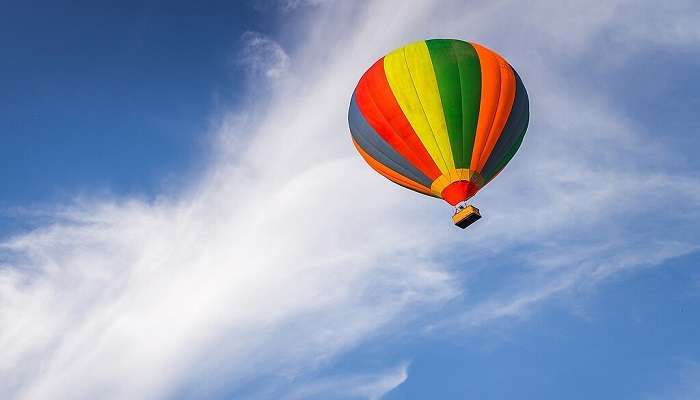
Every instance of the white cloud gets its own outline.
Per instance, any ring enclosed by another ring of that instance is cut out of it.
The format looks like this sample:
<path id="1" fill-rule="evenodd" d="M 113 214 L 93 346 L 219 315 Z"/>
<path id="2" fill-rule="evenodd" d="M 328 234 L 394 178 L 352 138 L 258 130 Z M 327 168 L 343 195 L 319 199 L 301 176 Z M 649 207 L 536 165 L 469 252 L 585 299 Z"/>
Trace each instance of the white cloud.
<path id="1" fill-rule="evenodd" d="M 308 400 L 317 399 L 355 399 L 378 400 L 404 382 L 408 378 L 407 370 L 408 364 L 404 363 L 392 369 L 371 374 L 360 374 L 340 376 L 328 378 L 300 385 L 286 395 L 281 397 L 286 400 L 293 400 L 304 399 Z"/>
<path id="2" fill-rule="evenodd" d="M 648 400 L 692 400 L 700 398 L 700 362 L 693 360 L 680 360 L 680 367 L 677 376 L 670 380 L 661 388 L 655 392 L 647 394 L 644 398 Z"/>
<path id="3" fill-rule="evenodd" d="M 8 250 L 19 253 L 19 261 L 3 267 L 0 289 L 2 308 L 0 342 L 2 352 L 3 393 L 17 391 L 25 398 L 84 397 L 143 398 L 166 394 L 180 383 L 202 380 L 214 389 L 219 384 L 236 384 L 266 373 L 298 374 L 301 367 L 312 368 L 384 327 L 404 310 L 445 300 L 456 291 L 449 279 L 425 256 L 411 251 L 419 244 L 417 228 L 390 217 L 386 226 L 369 229 L 385 207 L 397 206 L 398 195 L 385 200 L 381 209 L 374 209 L 371 202 L 353 202 L 352 192 L 368 189 L 361 179 L 344 178 L 342 186 L 335 183 L 336 178 L 357 167 L 351 160 L 328 162 L 290 178 L 288 183 L 264 182 L 275 178 L 264 174 L 254 176 L 259 183 L 217 177 L 184 201 L 106 205 L 76 211 L 76 223 L 49 227 L 4 244 Z M 308 193 L 320 193 L 332 187 L 339 197 L 334 203 Z M 350 209 L 359 214 L 349 218 Z M 251 190 L 261 195 L 246 196 Z M 402 271 L 410 265 L 409 275 Z"/>
<path id="4" fill-rule="evenodd" d="M 527 317 L 538 304 L 566 292 L 580 293 L 594 287 L 601 282 L 626 271 L 659 265 L 672 258 L 691 253 L 700 249 L 700 245 L 690 245 L 677 242 L 641 243 L 607 243 L 603 245 L 587 242 L 586 246 L 566 245 L 555 245 L 530 254 L 528 260 L 523 265 L 523 271 L 484 300 L 475 302 L 455 322 L 455 318 L 441 325 L 451 329 L 480 328 L 489 323 L 500 320 Z"/>
<path id="5" fill-rule="evenodd" d="M 666 46 L 671 48 L 684 47 L 697 48 L 700 44 L 700 28 L 695 22 L 700 16 L 700 12 L 696 2 L 688 0 L 680 0 L 661 4 L 651 4 L 655 11 L 650 14 L 648 7 L 626 7 L 618 13 L 618 22 L 615 26 L 615 31 L 619 34 L 618 38 L 622 40 L 617 45 L 624 46 L 623 40 L 627 42 L 652 44 L 659 46 Z M 644 24 L 639 23 L 641 17 L 645 20 Z"/>
<path id="6" fill-rule="evenodd" d="M 301 7 L 316 6 L 321 5 L 325 3 L 329 3 L 331 0 L 279 0 L 278 5 L 284 10 L 293 10 Z"/>
<path id="7" fill-rule="evenodd" d="M 664 169 L 671 161 L 660 142 L 614 107 L 608 95 L 570 77 L 569 63 L 585 62 L 597 38 L 611 33 L 621 5 L 590 7 L 588 1 L 555 6 L 550 2 L 473 4 L 416 2 L 409 5 L 379 1 L 360 5 L 345 2 L 313 9 L 301 47 L 289 53 L 267 36 L 247 33 L 242 58 L 253 80 L 277 83 L 259 88 L 262 102 L 253 102 L 224 118 L 215 143 L 229 147 L 219 151 L 203 177 L 174 195 L 151 200 L 84 200 L 62 215 L 63 220 L 3 242 L 0 264 L 0 392 L 19 398 L 159 398 L 183 391 L 199 398 L 218 393 L 226 385 L 230 391 L 265 376 L 281 377 L 291 385 L 350 349 L 413 318 L 426 318 L 426 312 L 466 291 L 467 312 L 461 316 L 462 325 L 475 326 L 500 318 L 527 315 L 537 304 L 584 285 L 696 250 L 698 241 L 685 233 L 694 229 L 700 192 L 696 178 Z M 501 51 L 519 69 L 531 95 L 532 125 L 521 152 L 507 169 L 477 200 L 486 218 L 465 233 L 450 227 L 450 207 L 387 184 L 360 161 L 349 141 L 346 124 L 347 100 L 359 76 L 373 60 L 397 45 L 420 38 L 437 36 L 475 39 Z M 471 286 L 479 283 L 479 270 L 489 268 L 494 259 L 522 263 L 522 269 L 491 294 L 470 298 Z M 405 368 L 384 381 L 361 378 L 367 399 L 405 380 Z M 651 210 L 663 209 L 674 230 L 644 223 Z M 329 380 L 305 389 L 329 392 L 357 380 Z M 455 259 L 458 268 L 471 274 L 463 289 L 453 271 Z M 638 8 L 640 25 L 654 9 Z M 643 34 L 629 34 L 631 47 L 644 39 Z"/>
<path id="8" fill-rule="evenodd" d="M 243 45 L 242 49 L 237 58 L 244 66 L 253 79 L 258 79 L 262 77 L 268 80 L 274 81 L 279 79 L 286 74 L 290 63 L 290 58 L 286 51 L 276 42 L 270 38 L 260 33 L 249 31 L 242 34 Z"/>

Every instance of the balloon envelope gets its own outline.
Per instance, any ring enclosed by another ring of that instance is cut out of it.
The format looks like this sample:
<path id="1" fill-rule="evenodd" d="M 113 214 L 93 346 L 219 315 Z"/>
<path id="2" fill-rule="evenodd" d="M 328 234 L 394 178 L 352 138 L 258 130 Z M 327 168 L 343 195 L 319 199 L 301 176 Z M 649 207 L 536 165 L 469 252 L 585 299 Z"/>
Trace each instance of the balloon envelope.
<path id="1" fill-rule="evenodd" d="M 354 144 L 361 155 L 373 169 L 395 183 L 418 192 L 443 199 L 453 205 L 470 198 L 501 171 L 518 150 L 525 134 L 529 118 L 529 104 L 526 90 L 516 71 L 498 54 L 478 44 L 449 39 L 433 39 L 414 43 L 393 51 L 374 63 L 362 76 L 352 96 L 349 111 L 349 124 Z"/>

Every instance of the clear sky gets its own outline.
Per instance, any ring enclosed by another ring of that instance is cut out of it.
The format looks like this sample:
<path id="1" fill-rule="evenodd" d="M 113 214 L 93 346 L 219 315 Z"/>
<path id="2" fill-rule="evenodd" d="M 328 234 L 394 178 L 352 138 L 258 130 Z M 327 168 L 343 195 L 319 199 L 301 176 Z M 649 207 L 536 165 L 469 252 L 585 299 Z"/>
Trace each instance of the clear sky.
<path id="1" fill-rule="evenodd" d="M 0 13 L 0 305 L 0 397 L 23 399 L 65 398 L 264 399 L 700 399 L 700 166 L 695 149 L 699 147 L 700 6 L 691 1 L 528 2 L 271 0 L 259 2 L 141 2 L 116 6 L 97 2 L 5 5 Z M 500 52 L 518 71 L 530 95 L 531 122 L 521 150 L 501 175 L 473 200 L 485 217 L 464 232 L 451 226 L 451 206 L 397 187 L 372 172 L 354 151 L 347 127 L 347 107 L 356 81 L 377 57 L 414 40 L 441 37 L 479 42 Z"/>

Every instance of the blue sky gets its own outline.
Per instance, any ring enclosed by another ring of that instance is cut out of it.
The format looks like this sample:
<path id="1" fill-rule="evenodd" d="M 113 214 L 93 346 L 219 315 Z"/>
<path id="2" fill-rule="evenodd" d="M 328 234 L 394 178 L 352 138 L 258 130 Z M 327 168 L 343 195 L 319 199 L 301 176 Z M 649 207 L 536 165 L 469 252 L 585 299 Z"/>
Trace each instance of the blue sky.
<path id="1" fill-rule="evenodd" d="M 183 2 L 163 8 L 157 1 L 137 5 L 107 6 L 68 4 L 15 5 L 2 15 L 2 46 L 6 52 L 1 67 L 3 116 L 2 120 L 3 144 L 1 151 L 3 191 L 0 203 L 5 208 L 69 198 L 78 192 L 104 190 L 120 194 L 155 193 L 164 179 L 175 178 L 196 166 L 203 149 L 202 133 L 206 132 L 217 107 L 242 100 L 240 70 L 234 56 L 244 31 L 257 29 L 266 20 L 249 7 L 229 8 L 224 7 L 200 8 Z"/>
<path id="2" fill-rule="evenodd" d="M 700 263 L 698 133 L 696 72 L 700 64 L 700 7 L 688 0 L 660 6 L 647 2 L 572 2 L 566 5 L 475 2 L 349 2 L 289 0 L 198 5 L 154 2 L 119 6 L 33 4 L 7 7 L 0 17 L 0 88 L 0 341 L 0 392 L 3 398 L 79 398 L 388 399 L 504 399 L 691 399 L 700 397 Z M 451 207 L 390 185 L 370 171 L 353 150 L 346 124 L 347 103 L 356 80 L 373 61 L 395 47 L 426 37 L 451 37 L 480 42 L 500 52 L 518 69 L 531 97 L 531 124 L 522 149 L 507 169 L 474 200 L 486 217 L 463 233 L 450 225 Z"/>

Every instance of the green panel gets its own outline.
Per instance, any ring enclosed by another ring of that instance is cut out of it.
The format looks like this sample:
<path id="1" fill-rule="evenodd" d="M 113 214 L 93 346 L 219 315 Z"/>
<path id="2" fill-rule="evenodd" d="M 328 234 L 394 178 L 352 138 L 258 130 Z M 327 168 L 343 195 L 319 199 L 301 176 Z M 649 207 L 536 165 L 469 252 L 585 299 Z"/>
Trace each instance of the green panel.
<path id="1" fill-rule="evenodd" d="M 431 55 L 437 79 L 455 162 L 456 168 L 469 168 L 470 164 L 479 113 L 481 92 L 481 68 L 477 52 L 472 45 L 463 41 L 438 39 L 426 41 Z"/>
<path id="2" fill-rule="evenodd" d="M 462 119 L 463 149 L 466 159 L 466 164 L 464 168 L 469 168 L 476 132 L 480 106 L 482 81 L 481 72 L 481 67 L 477 52 L 471 44 L 462 41 L 454 40 L 453 45 L 457 60 L 460 73 L 460 79 L 462 107 Z"/>
<path id="3" fill-rule="evenodd" d="M 468 168 L 468 163 L 465 159 L 462 130 L 462 106 L 459 67 L 452 43 L 452 40 L 440 39 L 426 41 L 438 85 L 439 92 L 443 111 L 447 127 L 453 157 L 456 168 Z"/>
<path id="4" fill-rule="evenodd" d="M 470 164 L 477 123 L 480 104 L 481 88 L 481 69 L 478 56 L 473 46 L 464 41 L 445 39 L 435 39 L 426 41 L 431 57 L 436 76 L 456 168 L 469 168 Z"/>

